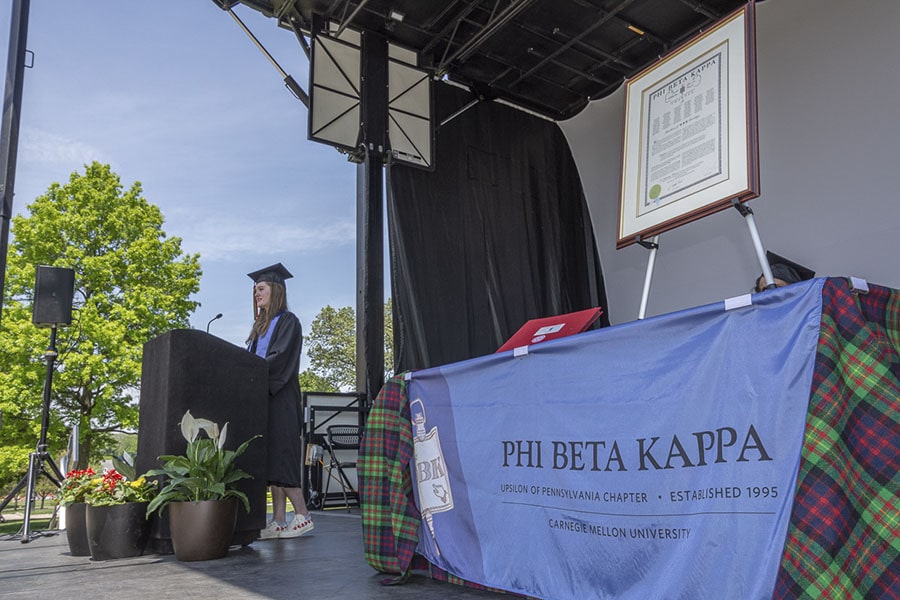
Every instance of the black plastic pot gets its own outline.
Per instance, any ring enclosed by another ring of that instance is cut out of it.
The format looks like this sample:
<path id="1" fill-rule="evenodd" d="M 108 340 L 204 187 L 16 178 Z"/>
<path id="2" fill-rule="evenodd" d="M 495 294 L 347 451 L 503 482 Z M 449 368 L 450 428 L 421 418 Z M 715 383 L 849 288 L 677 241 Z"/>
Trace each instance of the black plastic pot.
<path id="1" fill-rule="evenodd" d="M 167 505 L 172 544 L 176 558 L 181 561 L 197 561 L 217 559 L 225 557 L 233 536 L 236 521 L 238 504 L 234 497 L 221 500 L 213 500 L 193 502 L 173 502 Z"/>
<path id="2" fill-rule="evenodd" d="M 142 555 L 149 536 L 149 522 L 146 517 L 148 502 L 130 502 L 122 504 L 107 506 L 96 506 L 88 505 L 86 511 L 86 527 L 88 543 L 92 559 L 97 561 L 138 556 Z"/>
<path id="3" fill-rule="evenodd" d="M 90 556 L 90 548 L 88 543 L 86 527 L 86 504 L 83 502 L 76 502 L 65 507 L 66 515 L 66 536 L 71 556 Z"/>

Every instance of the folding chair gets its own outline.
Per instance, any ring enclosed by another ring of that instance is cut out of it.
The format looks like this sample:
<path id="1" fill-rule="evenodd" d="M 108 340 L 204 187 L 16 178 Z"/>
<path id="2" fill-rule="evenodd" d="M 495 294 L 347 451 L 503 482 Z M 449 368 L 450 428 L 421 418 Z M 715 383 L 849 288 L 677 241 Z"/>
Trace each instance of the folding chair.
<path id="1" fill-rule="evenodd" d="M 326 428 L 325 445 L 325 452 L 329 455 L 328 463 L 324 466 L 327 472 L 326 483 L 323 498 L 323 504 L 328 498 L 329 487 L 333 478 L 341 487 L 341 493 L 348 513 L 351 507 L 350 501 L 351 497 L 355 500 L 356 505 L 359 505 L 359 495 L 347 475 L 344 469 L 356 469 L 356 456 L 350 461 L 340 459 L 337 453 L 342 451 L 344 456 L 350 451 L 358 452 L 360 445 L 361 428 L 356 425 L 331 425 Z"/>

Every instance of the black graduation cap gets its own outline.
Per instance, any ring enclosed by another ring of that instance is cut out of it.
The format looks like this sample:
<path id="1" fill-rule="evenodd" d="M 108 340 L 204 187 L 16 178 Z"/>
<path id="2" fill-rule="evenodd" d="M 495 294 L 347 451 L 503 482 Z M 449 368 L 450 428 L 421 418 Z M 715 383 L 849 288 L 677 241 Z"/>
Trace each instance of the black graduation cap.
<path id="1" fill-rule="evenodd" d="M 773 277 L 784 281 L 789 284 L 811 279 L 815 277 L 815 272 L 806 267 L 783 257 L 770 251 L 766 251 L 766 258 L 771 268 Z"/>
<path id="2" fill-rule="evenodd" d="M 284 284 L 285 280 L 294 277 L 280 262 L 275 264 L 247 274 L 255 283 L 266 282 L 272 282 Z"/>

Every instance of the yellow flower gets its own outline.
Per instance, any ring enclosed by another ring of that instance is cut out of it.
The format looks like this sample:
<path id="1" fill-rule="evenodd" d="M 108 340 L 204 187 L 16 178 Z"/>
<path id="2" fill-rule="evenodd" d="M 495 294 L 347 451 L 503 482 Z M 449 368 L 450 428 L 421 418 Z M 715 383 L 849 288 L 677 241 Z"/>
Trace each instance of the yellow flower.
<path id="1" fill-rule="evenodd" d="M 129 482 L 129 484 L 132 488 L 136 489 L 140 489 L 145 483 L 145 478 L 146 477 L 142 476 L 140 478 L 134 481 Z"/>

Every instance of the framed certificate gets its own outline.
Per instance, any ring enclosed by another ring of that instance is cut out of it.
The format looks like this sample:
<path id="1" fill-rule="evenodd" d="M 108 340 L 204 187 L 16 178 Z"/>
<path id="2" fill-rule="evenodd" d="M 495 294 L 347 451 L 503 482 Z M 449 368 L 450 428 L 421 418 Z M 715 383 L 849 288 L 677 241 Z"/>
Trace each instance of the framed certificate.
<path id="1" fill-rule="evenodd" d="M 754 5 L 751 1 L 637 75 L 626 83 L 625 120 L 617 248 L 621 248 L 726 208 L 735 200 L 743 202 L 759 195 L 758 150 L 756 103 Z"/>

